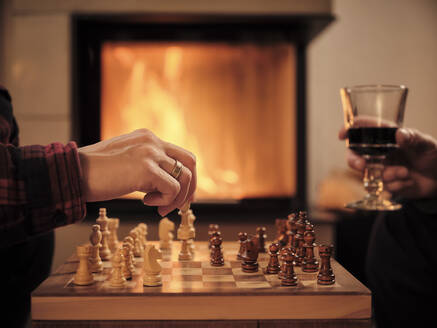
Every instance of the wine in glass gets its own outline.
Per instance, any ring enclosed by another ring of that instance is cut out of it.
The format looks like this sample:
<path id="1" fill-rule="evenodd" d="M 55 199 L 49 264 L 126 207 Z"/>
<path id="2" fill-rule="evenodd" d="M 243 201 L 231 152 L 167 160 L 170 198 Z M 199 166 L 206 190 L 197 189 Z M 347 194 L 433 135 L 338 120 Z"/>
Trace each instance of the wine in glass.
<path id="1" fill-rule="evenodd" d="M 398 148 L 396 141 L 396 130 L 402 126 L 408 90 L 404 85 L 363 85 L 341 88 L 340 93 L 343 107 L 345 127 L 347 131 L 347 144 L 349 148 L 364 158 L 366 163 L 363 180 L 367 193 L 363 199 L 346 205 L 349 208 L 365 210 L 381 210 L 389 211 L 401 209 L 401 205 L 391 200 L 382 198 L 383 185 L 382 176 L 384 165 L 384 161 L 389 153 Z"/>

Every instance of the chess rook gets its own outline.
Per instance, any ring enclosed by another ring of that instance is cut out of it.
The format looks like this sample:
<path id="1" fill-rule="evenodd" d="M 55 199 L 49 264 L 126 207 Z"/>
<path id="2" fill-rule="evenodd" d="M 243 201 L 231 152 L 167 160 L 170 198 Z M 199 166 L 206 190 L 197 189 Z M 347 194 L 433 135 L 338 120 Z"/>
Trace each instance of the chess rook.
<path id="1" fill-rule="evenodd" d="M 181 222 L 178 229 L 177 234 L 178 239 L 181 241 L 181 246 L 180 251 L 178 257 L 179 260 L 183 261 L 188 260 L 192 260 L 193 256 L 189 249 L 188 240 L 194 238 L 193 231 L 190 226 L 189 221 L 189 202 L 182 207 L 178 213 L 181 217 Z"/>
<path id="2" fill-rule="evenodd" d="M 73 279 L 73 283 L 76 285 L 89 285 L 94 283 L 94 278 L 89 267 L 89 258 L 91 254 L 91 249 L 90 245 L 81 245 L 76 247 L 77 254 L 79 261 L 78 267 Z"/>
<path id="3" fill-rule="evenodd" d="M 257 261 L 258 257 L 258 246 L 254 239 L 255 239 L 254 236 L 250 236 L 245 242 L 244 240 L 245 246 L 245 251 L 242 256 L 243 258 L 241 265 L 243 272 L 249 272 L 247 273 L 257 272 L 259 266 Z"/>
<path id="4" fill-rule="evenodd" d="M 332 253 L 333 249 L 333 245 L 320 245 L 319 248 L 319 255 L 321 259 L 321 265 L 319 273 L 317 279 L 318 284 L 323 285 L 330 285 L 335 283 L 335 276 L 332 270 L 330 260 Z"/>

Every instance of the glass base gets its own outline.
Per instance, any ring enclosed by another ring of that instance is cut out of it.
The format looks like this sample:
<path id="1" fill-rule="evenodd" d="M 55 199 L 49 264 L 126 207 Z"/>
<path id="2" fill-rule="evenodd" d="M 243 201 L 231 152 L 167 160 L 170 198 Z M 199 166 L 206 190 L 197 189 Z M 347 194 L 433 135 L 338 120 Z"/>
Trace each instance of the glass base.
<path id="1" fill-rule="evenodd" d="M 347 208 L 360 210 L 377 211 L 394 211 L 402 209 L 402 205 L 398 203 L 388 200 L 380 199 L 376 200 L 372 199 L 364 199 L 356 202 L 350 203 L 348 203 L 345 207 Z"/>

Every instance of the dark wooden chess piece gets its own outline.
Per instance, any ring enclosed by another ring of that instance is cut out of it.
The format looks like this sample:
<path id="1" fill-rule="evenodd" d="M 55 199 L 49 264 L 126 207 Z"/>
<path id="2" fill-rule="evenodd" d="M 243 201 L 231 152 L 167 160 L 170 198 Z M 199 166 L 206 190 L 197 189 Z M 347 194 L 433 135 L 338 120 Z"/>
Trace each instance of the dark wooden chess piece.
<path id="1" fill-rule="evenodd" d="M 281 278 L 285 272 L 285 267 L 286 263 L 285 261 L 285 257 L 287 253 L 287 249 L 288 248 L 284 247 L 280 249 L 279 254 L 279 258 L 281 263 L 280 266 L 280 270 L 278 274 L 278 278 L 281 279 Z"/>
<path id="2" fill-rule="evenodd" d="M 240 242 L 240 246 L 239 250 L 237 254 L 237 260 L 242 260 L 242 257 L 245 251 L 245 241 L 246 241 L 248 237 L 247 233 L 239 232 L 238 234 L 238 238 Z"/>
<path id="3" fill-rule="evenodd" d="M 285 263 L 285 269 L 280 279 L 281 281 L 281 285 L 286 286 L 296 286 L 297 284 L 297 277 L 294 271 L 294 257 L 293 250 L 290 248 L 286 248 L 284 259 Z"/>
<path id="4" fill-rule="evenodd" d="M 294 239 L 295 239 L 295 244 L 296 248 L 295 253 L 295 265 L 297 266 L 301 266 L 304 256 L 304 250 L 303 246 L 304 242 L 304 235 L 307 222 L 306 217 L 306 212 L 300 211 L 299 213 L 299 217 L 296 223 L 297 231 L 297 232 Z"/>
<path id="5" fill-rule="evenodd" d="M 275 220 L 275 224 L 277 231 L 277 235 L 275 241 L 276 242 L 278 242 L 281 246 L 282 247 L 286 245 L 286 231 L 287 231 L 286 227 L 286 223 L 287 219 L 284 219 L 278 218 Z"/>
<path id="6" fill-rule="evenodd" d="M 325 285 L 330 285 L 335 283 L 335 276 L 332 270 L 330 260 L 332 253 L 333 249 L 333 245 L 320 245 L 319 248 L 319 255 L 321 259 L 321 265 L 317 280 L 318 284 Z"/>
<path id="7" fill-rule="evenodd" d="M 211 243 L 212 239 L 217 236 L 221 237 L 221 232 L 219 231 L 212 231 L 209 236 L 209 248 L 210 250 L 212 245 Z"/>
<path id="8" fill-rule="evenodd" d="M 314 243 L 315 239 L 314 225 L 310 224 L 306 224 L 306 230 L 304 234 L 304 242 L 303 246 L 304 250 L 304 257 L 302 263 L 302 271 L 307 272 L 317 272 L 318 270 L 319 264 L 315 257 L 314 252 L 314 247 L 317 245 Z"/>
<path id="9" fill-rule="evenodd" d="M 277 274 L 280 270 L 280 266 L 278 257 L 278 253 L 280 249 L 280 245 L 277 243 L 272 243 L 269 247 L 269 252 L 270 258 L 267 266 L 265 270 L 265 274 Z"/>
<path id="10" fill-rule="evenodd" d="M 219 225 L 215 224 L 209 224 L 208 233 L 209 246 L 207 247 L 211 248 L 211 242 L 210 244 L 211 239 L 216 232 L 219 232 Z"/>
<path id="11" fill-rule="evenodd" d="M 258 243 L 258 249 L 259 253 L 264 253 L 266 252 L 265 245 L 265 241 L 267 238 L 266 232 L 266 228 L 264 227 L 257 227 L 256 231 Z"/>
<path id="12" fill-rule="evenodd" d="M 222 246 L 222 237 L 220 236 L 216 236 L 211 239 L 210 265 L 215 266 L 222 266 L 224 265 L 224 261 L 222 249 L 221 244 Z"/>
<path id="13" fill-rule="evenodd" d="M 258 247 L 256 243 L 253 236 L 249 236 L 245 242 L 244 240 L 245 246 L 245 250 L 243 254 L 242 255 L 243 259 L 241 264 L 243 272 L 249 272 L 247 273 L 257 272 L 259 266 L 257 261 L 258 257 Z"/>

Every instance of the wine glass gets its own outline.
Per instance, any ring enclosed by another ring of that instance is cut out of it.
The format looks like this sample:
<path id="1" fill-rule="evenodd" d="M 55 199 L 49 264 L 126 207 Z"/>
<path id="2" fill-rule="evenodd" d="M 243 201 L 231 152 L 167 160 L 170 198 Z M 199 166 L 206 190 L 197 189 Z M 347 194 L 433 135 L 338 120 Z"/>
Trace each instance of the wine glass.
<path id="1" fill-rule="evenodd" d="M 365 159 L 366 164 L 363 179 L 364 186 L 367 192 L 363 199 L 346 205 L 348 208 L 364 210 L 375 210 L 388 211 L 399 210 L 402 206 L 392 200 L 384 199 L 382 194 L 383 188 L 382 174 L 384 167 L 384 161 L 389 153 L 398 148 L 395 135 L 398 127 L 402 126 L 408 90 L 404 85 L 361 85 L 341 88 L 340 93 L 343 107 L 345 128 L 347 129 L 347 146 Z"/>

